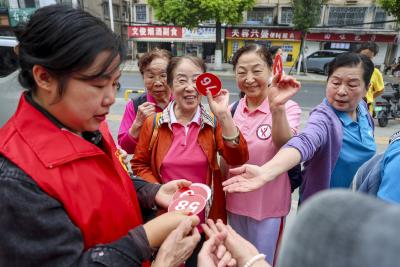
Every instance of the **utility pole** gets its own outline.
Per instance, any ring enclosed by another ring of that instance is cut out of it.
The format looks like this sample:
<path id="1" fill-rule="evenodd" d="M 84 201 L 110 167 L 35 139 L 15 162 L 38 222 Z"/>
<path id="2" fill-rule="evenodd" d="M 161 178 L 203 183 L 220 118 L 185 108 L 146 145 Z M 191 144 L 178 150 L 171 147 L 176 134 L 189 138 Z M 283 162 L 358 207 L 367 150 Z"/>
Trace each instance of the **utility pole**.
<path id="1" fill-rule="evenodd" d="M 114 22 L 113 13 L 113 9 L 112 0 L 110 0 L 108 1 L 109 5 L 109 13 L 110 21 L 111 29 L 114 33 Z"/>

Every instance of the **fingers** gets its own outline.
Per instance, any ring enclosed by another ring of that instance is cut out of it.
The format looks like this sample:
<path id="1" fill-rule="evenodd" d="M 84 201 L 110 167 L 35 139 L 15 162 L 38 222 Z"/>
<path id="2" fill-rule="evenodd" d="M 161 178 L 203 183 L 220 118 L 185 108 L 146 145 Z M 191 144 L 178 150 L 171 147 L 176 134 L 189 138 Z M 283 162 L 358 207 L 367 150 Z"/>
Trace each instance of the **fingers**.
<path id="1" fill-rule="evenodd" d="M 214 101 L 213 98 L 211 91 L 208 90 L 206 93 L 206 96 L 209 104 L 210 104 Z"/>
<path id="2" fill-rule="evenodd" d="M 296 89 L 300 89 L 301 85 L 296 79 L 291 76 L 284 75 L 281 79 L 277 84 L 279 88 L 284 88 L 291 87 Z"/>
<path id="3" fill-rule="evenodd" d="M 192 220 L 189 218 L 181 222 L 178 226 L 174 231 L 176 231 L 177 237 L 181 239 L 188 235 L 191 231 L 192 232 L 194 226 Z M 196 227 L 195 229 L 197 230 Z"/>
<path id="4" fill-rule="evenodd" d="M 224 184 L 223 189 L 226 192 L 230 193 L 239 192 L 249 192 L 254 190 L 257 189 L 257 188 L 252 185 L 252 181 L 245 179 L 241 178 L 237 178 L 239 179 L 235 181 L 228 181 L 230 180 L 235 178 L 235 177 L 225 181 L 227 182 L 231 182 L 231 183 L 225 186 Z"/>
<path id="5" fill-rule="evenodd" d="M 179 179 L 181 180 L 175 180 L 176 184 L 178 188 L 189 187 L 192 183 L 193 182 L 183 179 Z"/>
<path id="6" fill-rule="evenodd" d="M 224 187 L 227 186 L 241 182 L 243 180 L 247 180 L 245 179 L 240 175 L 236 175 L 238 176 L 235 176 L 229 179 L 225 180 L 222 184 Z"/>
<path id="7" fill-rule="evenodd" d="M 231 261 L 233 259 L 231 253 L 227 251 L 226 251 L 223 256 L 220 260 L 218 264 L 218 267 L 223 267 L 228 266 L 228 265 Z"/>
<path id="8" fill-rule="evenodd" d="M 246 164 L 243 165 L 239 167 L 230 169 L 229 172 L 230 174 L 234 175 L 238 175 L 244 173 L 246 169 Z"/>

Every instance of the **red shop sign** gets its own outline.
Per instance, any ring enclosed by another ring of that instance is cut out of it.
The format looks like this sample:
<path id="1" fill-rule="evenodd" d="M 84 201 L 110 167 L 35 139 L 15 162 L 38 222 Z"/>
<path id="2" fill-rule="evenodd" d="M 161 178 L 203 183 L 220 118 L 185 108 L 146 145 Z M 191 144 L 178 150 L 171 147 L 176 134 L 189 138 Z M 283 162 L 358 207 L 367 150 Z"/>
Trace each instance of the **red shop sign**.
<path id="1" fill-rule="evenodd" d="M 283 29 L 279 29 L 247 28 L 228 28 L 226 31 L 226 38 L 231 39 L 271 39 L 294 40 L 301 40 L 301 31 L 296 31 Z"/>
<path id="2" fill-rule="evenodd" d="M 128 29 L 128 37 L 131 38 L 182 38 L 182 29 L 181 27 L 169 26 L 129 26 Z"/>
<path id="3" fill-rule="evenodd" d="M 354 42 L 365 42 L 369 41 L 378 42 L 383 42 L 392 43 L 396 41 L 396 35 L 380 34 L 359 34 L 347 33 L 343 34 L 335 33 L 309 33 L 306 35 L 306 39 L 312 41 L 331 41 Z"/>

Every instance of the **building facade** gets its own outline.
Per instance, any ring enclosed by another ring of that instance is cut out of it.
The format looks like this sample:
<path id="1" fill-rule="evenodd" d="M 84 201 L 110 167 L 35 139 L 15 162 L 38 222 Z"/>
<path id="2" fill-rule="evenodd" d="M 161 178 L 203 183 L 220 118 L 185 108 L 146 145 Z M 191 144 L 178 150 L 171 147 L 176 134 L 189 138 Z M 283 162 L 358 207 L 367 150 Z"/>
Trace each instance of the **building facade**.
<path id="1" fill-rule="evenodd" d="M 317 26 L 311 29 L 306 36 L 305 50 L 306 56 L 318 50 L 328 49 L 354 51 L 362 42 L 373 41 L 378 44 L 380 51 L 374 60 L 376 65 L 387 64 L 400 55 L 399 42 L 399 32 L 398 25 L 394 22 L 386 22 L 393 20 L 384 10 L 380 8 L 374 0 L 330 0 L 321 6 L 320 20 Z M 237 49 L 246 44 L 255 42 L 268 46 L 281 46 L 284 53 L 283 57 L 286 66 L 292 66 L 297 59 L 300 47 L 299 33 L 293 29 L 293 10 L 290 0 L 281 0 L 277 1 L 267 0 L 258 0 L 254 8 L 245 14 L 243 24 L 227 29 L 227 43 L 226 50 L 227 60 Z M 237 34 L 232 35 L 233 31 Z M 286 38 L 292 36 L 295 38 Z"/>

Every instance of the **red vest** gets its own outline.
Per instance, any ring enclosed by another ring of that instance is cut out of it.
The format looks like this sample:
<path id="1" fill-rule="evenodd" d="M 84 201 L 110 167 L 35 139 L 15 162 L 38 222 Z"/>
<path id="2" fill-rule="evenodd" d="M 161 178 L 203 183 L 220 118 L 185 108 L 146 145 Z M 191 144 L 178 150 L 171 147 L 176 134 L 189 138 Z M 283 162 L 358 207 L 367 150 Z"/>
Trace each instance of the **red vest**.
<path id="1" fill-rule="evenodd" d="M 132 181 L 120 163 L 115 145 L 106 124 L 102 125 L 100 130 L 103 136 L 104 151 L 91 143 L 65 129 L 60 129 L 39 111 L 26 101 L 24 95 L 20 99 L 19 105 L 15 114 L 0 131 L 0 153 L 19 167 L 35 181 L 44 192 L 61 202 L 71 221 L 81 230 L 84 240 L 85 250 L 99 244 L 113 242 L 124 236 L 132 229 L 142 223 L 140 208 Z"/>

